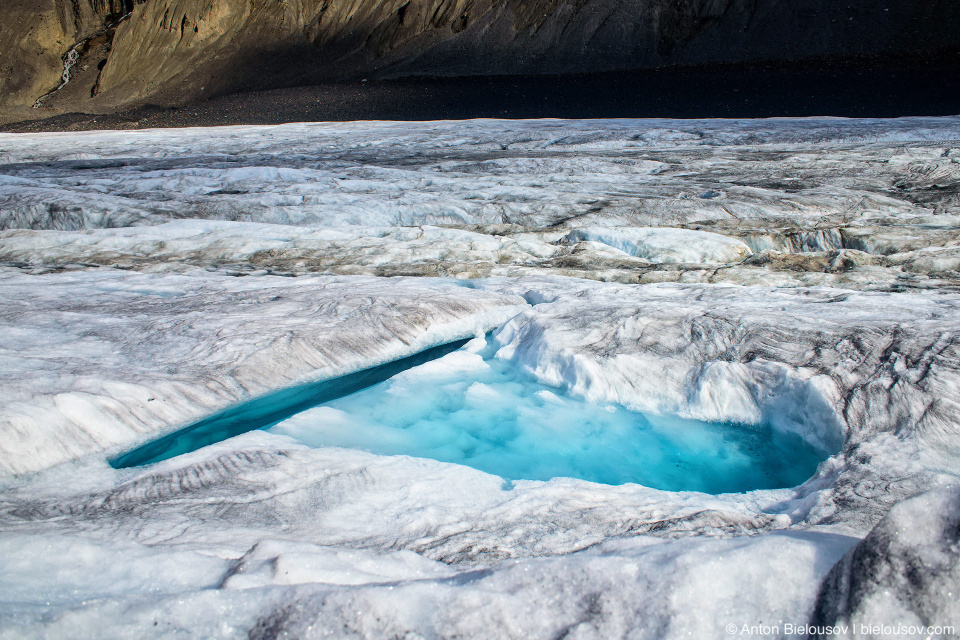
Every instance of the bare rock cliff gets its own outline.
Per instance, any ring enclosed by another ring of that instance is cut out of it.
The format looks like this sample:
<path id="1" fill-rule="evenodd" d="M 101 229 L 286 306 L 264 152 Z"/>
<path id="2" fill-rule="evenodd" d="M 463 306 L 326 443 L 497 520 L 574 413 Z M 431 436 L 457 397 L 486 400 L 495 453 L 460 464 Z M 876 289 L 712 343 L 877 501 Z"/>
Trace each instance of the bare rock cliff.
<path id="1" fill-rule="evenodd" d="M 0 38 L 6 45 L 0 52 L 0 113 L 39 107 L 37 116 L 75 110 L 102 112 L 147 103 L 175 105 L 226 92 L 300 85 L 327 81 L 419 75 L 482 75 L 568 73 L 706 63 L 844 57 L 885 54 L 918 56 L 960 49 L 960 3 L 950 0 L 549 0 L 176 0 L 8 0 L 0 5 Z"/>

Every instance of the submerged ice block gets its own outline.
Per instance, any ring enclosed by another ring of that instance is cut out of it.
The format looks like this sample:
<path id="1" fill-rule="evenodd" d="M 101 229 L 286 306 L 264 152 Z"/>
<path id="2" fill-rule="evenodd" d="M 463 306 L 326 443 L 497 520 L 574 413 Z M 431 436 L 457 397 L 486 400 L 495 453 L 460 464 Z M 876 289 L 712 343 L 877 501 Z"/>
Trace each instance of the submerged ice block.
<path id="1" fill-rule="evenodd" d="M 385 455 L 408 455 L 467 465 L 511 480 L 548 480 L 555 477 L 571 477 L 612 485 L 635 483 L 666 490 L 689 490 L 717 493 L 795 486 L 807 480 L 830 452 L 818 450 L 795 435 L 780 432 L 765 425 L 715 423 L 639 413 L 617 405 L 589 403 L 542 384 L 512 364 L 495 358 L 496 346 L 477 339 L 464 348 L 401 373 L 384 382 L 301 413 L 271 427 L 272 432 L 289 435 L 308 445 L 358 448 Z"/>

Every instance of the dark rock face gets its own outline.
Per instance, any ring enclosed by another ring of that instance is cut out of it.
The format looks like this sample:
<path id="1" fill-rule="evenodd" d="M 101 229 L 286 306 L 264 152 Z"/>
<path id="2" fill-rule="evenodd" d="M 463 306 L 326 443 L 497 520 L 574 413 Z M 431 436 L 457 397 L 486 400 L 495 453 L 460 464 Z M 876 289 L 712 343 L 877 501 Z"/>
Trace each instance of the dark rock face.
<path id="1" fill-rule="evenodd" d="M 350 79 L 434 75 L 448 76 L 569 73 L 706 63 L 843 57 L 886 54 L 919 56 L 960 49 L 960 4 L 950 0 L 853 0 L 847 4 L 824 0 L 387 0 L 383 2 L 351 0 L 11 0 L 0 5 L 0 40 L 13 44 L 0 53 L 0 109 L 27 108 L 60 84 L 65 62 L 74 50 L 77 59 L 67 86 L 40 101 L 46 109 L 32 117 L 79 109 L 105 111 L 147 103 L 174 105 L 237 90 L 264 89 Z"/>
<path id="2" fill-rule="evenodd" d="M 886 632 L 875 633 L 877 625 L 889 625 L 895 633 L 898 626 L 953 626 L 954 630 L 938 634 L 933 632 L 933 637 L 953 637 L 960 626 L 960 487 L 933 490 L 900 503 L 853 549 L 832 569 L 823 582 L 811 624 L 816 627 L 845 626 L 854 629 L 850 634 L 867 637 L 882 637 Z"/>

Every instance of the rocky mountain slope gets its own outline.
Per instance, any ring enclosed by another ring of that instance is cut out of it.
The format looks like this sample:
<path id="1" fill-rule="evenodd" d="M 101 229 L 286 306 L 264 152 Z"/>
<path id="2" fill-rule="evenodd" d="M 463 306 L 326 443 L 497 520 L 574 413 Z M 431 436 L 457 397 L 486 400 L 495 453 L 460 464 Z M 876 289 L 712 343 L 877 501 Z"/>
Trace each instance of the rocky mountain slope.
<path id="1" fill-rule="evenodd" d="M 424 75 L 444 76 L 571 73 L 709 63 L 889 55 L 923 56 L 959 48 L 960 5 L 946 0 L 854 0 L 844 3 L 815 0 L 788 2 L 749 0 L 385 0 L 12 0 L 0 6 L 0 41 L 10 44 L 0 51 L 0 117 L 9 121 L 78 110 L 104 112 L 146 103 L 177 105 L 223 93 L 334 81 Z"/>

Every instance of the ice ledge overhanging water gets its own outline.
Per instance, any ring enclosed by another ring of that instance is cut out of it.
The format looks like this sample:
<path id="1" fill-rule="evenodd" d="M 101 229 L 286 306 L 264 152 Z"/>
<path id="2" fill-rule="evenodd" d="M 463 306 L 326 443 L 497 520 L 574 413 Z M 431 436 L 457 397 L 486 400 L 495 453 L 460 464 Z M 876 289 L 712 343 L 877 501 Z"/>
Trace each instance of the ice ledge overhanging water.
<path id="1" fill-rule="evenodd" d="M 462 339 L 453 342 L 432 347 L 410 356 L 341 376 L 280 390 L 228 408 L 172 433 L 109 460 L 110 465 L 117 469 L 154 463 L 204 447 L 251 430 L 267 427 L 294 414 L 314 406 L 355 392 L 387 379 L 399 372 L 450 353 L 467 343 L 469 339 Z"/>

